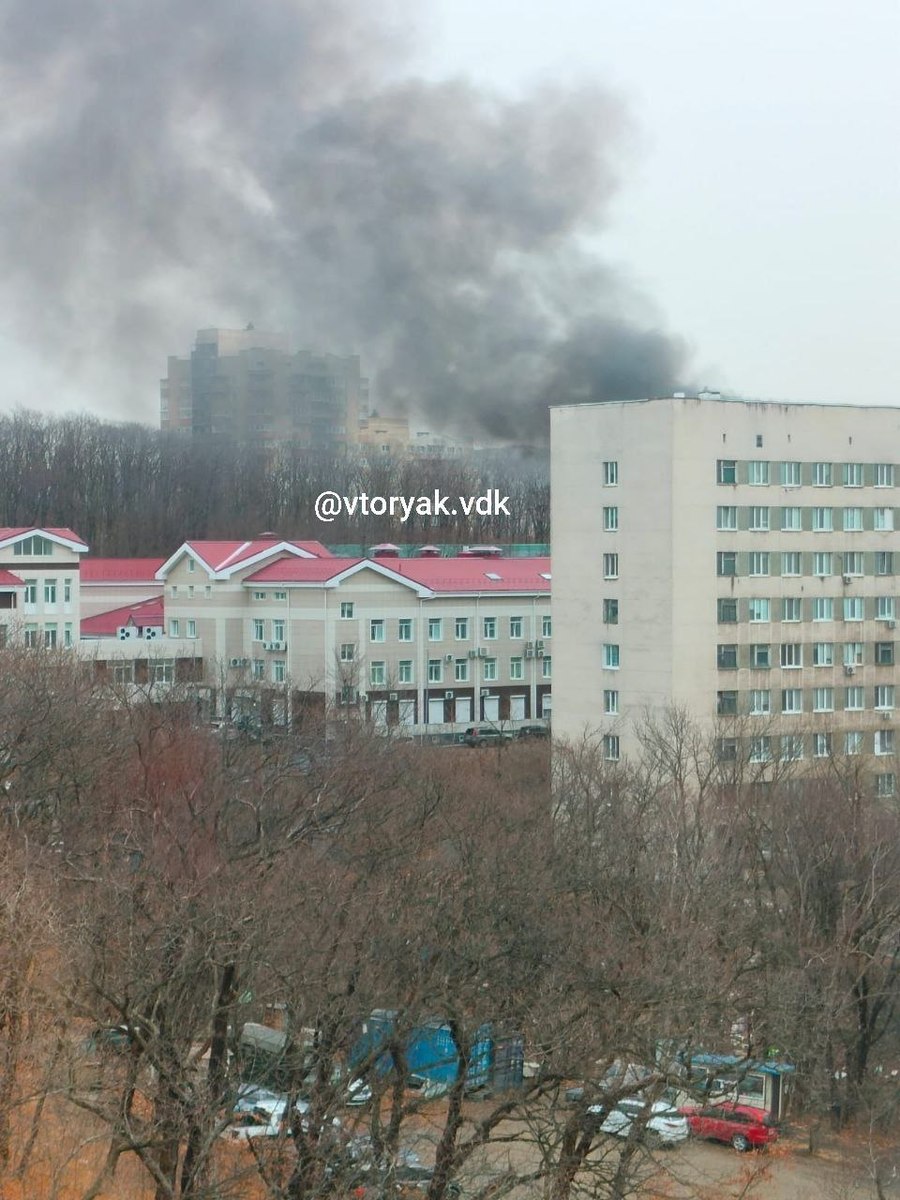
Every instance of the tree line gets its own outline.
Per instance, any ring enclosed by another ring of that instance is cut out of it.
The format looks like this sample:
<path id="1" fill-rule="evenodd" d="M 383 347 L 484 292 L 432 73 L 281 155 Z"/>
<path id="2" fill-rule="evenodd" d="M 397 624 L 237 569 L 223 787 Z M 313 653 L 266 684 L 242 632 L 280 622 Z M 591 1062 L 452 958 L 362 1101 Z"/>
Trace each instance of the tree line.
<path id="1" fill-rule="evenodd" d="M 479 1200 L 516 1193 L 561 1200 L 667 1194 L 675 1168 L 636 1140 L 612 1147 L 587 1117 L 637 1090 L 654 1095 L 683 1078 L 679 1064 L 699 1049 L 732 1049 L 752 1060 L 775 1048 L 796 1065 L 797 1111 L 814 1128 L 854 1121 L 871 1134 L 873 1180 L 881 1188 L 895 1160 L 898 1096 L 884 1072 L 898 1062 L 897 1004 L 900 999 L 900 813 L 873 794 L 865 771 L 763 781 L 721 766 L 709 739 L 677 711 L 644 724 L 642 757 L 630 765 L 607 763 L 593 739 L 556 751 L 552 779 L 546 743 L 501 744 L 488 750 L 411 747 L 344 721 L 327 741 L 303 727 L 268 737 L 232 736 L 195 721 L 185 697 L 145 698 L 100 687 L 57 653 L 6 649 L 0 673 L 0 1181 L 38 1197 L 47 1163 L 64 1195 L 172 1200 L 292 1200 L 345 1195 L 358 1177 L 360 1144 L 384 1170 L 376 1195 L 391 1196 L 405 1147 L 425 1139 L 432 1168 L 426 1200 L 462 1193 Z M 305 1113 L 274 1139 L 239 1145 L 224 1137 L 242 1081 L 240 1035 L 247 1021 L 276 1027 L 304 1051 L 303 1069 L 280 1084 Z M 405 1063 L 410 1032 L 437 1019 L 448 1029 L 462 1068 L 440 1101 L 409 1091 Z M 485 1022 L 521 1037 L 529 1069 L 515 1089 L 468 1095 L 465 1076 Z M 354 1062 L 349 1053 L 367 1016 L 388 1010 L 394 1023 L 378 1054 Z M 347 1088 L 354 1078 L 371 1090 L 366 1103 L 347 1109 Z M 750 1195 L 743 1177 L 716 1195 Z"/>
<path id="2" fill-rule="evenodd" d="M 549 482 L 547 462 L 511 452 L 485 452 L 462 458 L 433 459 L 387 455 L 357 448 L 340 455 L 308 451 L 290 443 L 265 449 L 220 438 L 204 440 L 164 433 L 136 424 L 110 424 L 88 416 L 47 417 L 26 411 L 0 417 L 0 523 L 7 526 L 47 525 L 73 528 L 90 546 L 93 553 L 104 556 L 167 555 L 185 539 L 249 537 L 266 529 L 291 538 L 317 538 L 336 543 L 376 543 L 382 541 L 540 543 L 549 542 Z M 509 516 L 430 517 L 416 513 L 405 523 L 389 515 L 343 516 L 328 525 L 315 520 L 315 496 L 329 488 L 341 495 L 414 496 L 479 496 L 494 488 L 509 499 Z"/>

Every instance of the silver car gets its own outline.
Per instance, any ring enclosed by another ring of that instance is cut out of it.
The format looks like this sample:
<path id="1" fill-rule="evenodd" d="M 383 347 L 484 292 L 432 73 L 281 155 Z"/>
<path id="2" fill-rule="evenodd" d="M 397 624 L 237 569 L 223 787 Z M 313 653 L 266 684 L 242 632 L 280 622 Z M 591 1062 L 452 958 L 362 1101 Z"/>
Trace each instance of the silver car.
<path id="1" fill-rule="evenodd" d="M 686 1118 L 666 1100 L 657 1100 L 650 1105 L 648 1114 L 646 1100 L 636 1096 L 620 1100 L 606 1115 L 599 1127 L 601 1132 L 623 1138 L 631 1136 L 633 1127 L 637 1126 L 638 1133 L 648 1145 L 673 1145 L 686 1140 L 689 1134 L 689 1126 Z M 604 1113 L 604 1105 L 594 1105 L 587 1110 L 590 1115 L 598 1117 Z"/>

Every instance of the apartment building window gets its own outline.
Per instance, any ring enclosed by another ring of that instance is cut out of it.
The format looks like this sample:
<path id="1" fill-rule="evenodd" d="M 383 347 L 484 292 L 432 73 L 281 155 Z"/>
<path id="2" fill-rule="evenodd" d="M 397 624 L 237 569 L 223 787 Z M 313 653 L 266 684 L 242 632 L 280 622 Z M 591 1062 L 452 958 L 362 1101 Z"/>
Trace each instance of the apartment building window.
<path id="1" fill-rule="evenodd" d="M 780 651 L 780 657 L 781 667 L 785 669 L 798 669 L 803 667 L 803 648 L 802 643 L 782 643 Z"/>
<path id="2" fill-rule="evenodd" d="M 874 742 L 874 753 L 878 756 L 885 756 L 894 754 L 895 743 L 894 730 L 881 730 L 875 731 Z"/>
<path id="3" fill-rule="evenodd" d="M 403 684 L 412 684 L 413 680 L 413 664 L 412 660 L 400 660 L 398 663 L 398 683 Z"/>
<path id="4" fill-rule="evenodd" d="M 876 599 L 876 617 L 880 620 L 893 620 L 895 617 L 895 601 L 893 596 L 878 596 Z"/>
<path id="5" fill-rule="evenodd" d="M 782 576 L 799 576 L 801 573 L 801 555 L 799 551 L 782 552 Z"/>
<path id="6" fill-rule="evenodd" d="M 749 512 L 749 530 L 755 532 L 768 532 L 770 528 L 770 511 L 768 506 L 751 506 Z"/>
<path id="7" fill-rule="evenodd" d="M 886 711 L 893 710 L 895 702 L 895 690 L 894 685 L 876 685 L 874 694 L 875 698 L 874 709 L 882 711 Z"/>
<path id="8" fill-rule="evenodd" d="M 798 507 L 786 507 L 782 509 L 782 530 L 785 531 L 797 532 L 802 531 L 802 510 Z"/>
<path id="9" fill-rule="evenodd" d="M 454 665 L 454 677 L 456 682 L 465 683 L 469 682 L 469 664 L 468 659 L 456 659 Z"/>
<path id="10" fill-rule="evenodd" d="M 814 758 L 827 758 L 832 756 L 832 735 L 828 732 L 818 732 L 813 734 L 812 741 L 812 750 Z"/>
<path id="11" fill-rule="evenodd" d="M 618 735 L 608 734 L 603 736 L 603 755 L 605 760 L 610 761 L 619 761 L 620 757 L 620 739 Z"/>
<path id="12" fill-rule="evenodd" d="M 830 507 L 814 507 L 812 511 L 813 516 L 812 523 L 813 532 L 833 532 L 833 509 Z"/>
<path id="13" fill-rule="evenodd" d="M 265 679 L 265 659 L 252 659 L 252 679 L 256 681 L 261 681 Z"/>
<path id="14" fill-rule="evenodd" d="M 72 580 L 69 578 L 65 578 L 63 582 L 63 602 L 67 605 L 71 604 L 72 598 Z"/>
<path id="15" fill-rule="evenodd" d="M 844 744 L 844 751 L 847 756 L 856 756 L 862 754 L 864 741 L 862 732 L 856 731 L 849 731 L 845 733 Z"/>
<path id="16" fill-rule="evenodd" d="M 619 619 L 619 604 L 618 599 L 607 599 L 603 600 L 603 621 L 607 624 L 617 624 Z"/>
<path id="17" fill-rule="evenodd" d="M 620 663 L 620 649 L 619 644 L 603 643 L 603 666 L 607 669 L 619 669 Z"/>
<path id="18" fill-rule="evenodd" d="M 603 480 L 604 486 L 617 486 L 619 481 L 618 474 L 618 465 L 617 461 L 604 461 L 603 466 Z"/>
<path id="19" fill-rule="evenodd" d="M 187 567 L 189 573 L 194 573 L 195 569 L 195 562 L 193 558 L 188 558 Z"/>
<path id="20" fill-rule="evenodd" d="M 752 669 L 769 669 L 771 666 L 771 649 L 770 644 L 758 644 L 750 645 L 750 665 Z"/>
<path id="21" fill-rule="evenodd" d="M 482 631 L 484 640 L 496 640 L 497 636 L 497 622 L 495 617 L 483 617 L 483 627 Z"/>
<path id="22" fill-rule="evenodd" d="M 618 531 L 619 523 L 619 511 L 617 506 L 603 507 L 603 527 L 605 532 L 614 532 Z"/>
<path id="23" fill-rule="evenodd" d="M 813 574 L 818 577 L 826 577 L 833 575 L 833 554 L 830 552 L 813 552 Z"/>
<path id="24" fill-rule="evenodd" d="M 864 620 L 864 599 L 861 597 L 843 597 L 843 618 L 845 622 L 858 622 Z"/>
<path id="25" fill-rule="evenodd" d="M 190 639 L 195 639 L 197 636 L 197 627 L 195 619 L 187 619 L 186 624 L 186 636 Z"/>
<path id="26" fill-rule="evenodd" d="M 894 646 L 894 642 L 876 642 L 874 645 L 874 655 L 876 665 L 883 666 L 893 666 L 895 662 Z"/>
<path id="27" fill-rule="evenodd" d="M 603 553 L 603 573 L 605 579 L 617 579 L 619 576 L 619 557 L 617 553 Z"/>
<path id="28" fill-rule="evenodd" d="M 719 623 L 736 623 L 738 618 L 737 600 L 732 598 L 719 598 L 717 601 L 717 619 Z"/>
<path id="29" fill-rule="evenodd" d="M 770 465 L 768 461 L 750 461 L 748 464 L 748 484 L 756 486 L 769 485 Z"/>
<path id="30" fill-rule="evenodd" d="M 340 603 L 340 615 L 341 619 L 352 619 L 354 615 L 354 603 L 345 601 Z"/>
<path id="31" fill-rule="evenodd" d="M 264 620 L 256 618 L 254 618 L 252 622 L 252 640 L 259 642 L 265 640 L 265 631 Z"/>
<path id="32" fill-rule="evenodd" d="M 542 679 L 550 679 L 552 676 L 552 657 L 548 655 L 545 655 L 542 661 Z"/>
<path id="33" fill-rule="evenodd" d="M 783 714 L 788 715 L 794 715 L 802 713 L 803 709 L 803 694 L 802 689 L 796 688 L 782 690 L 781 697 L 781 709 Z"/>
<path id="34" fill-rule="evenodd" d="M 170 684 L 174 682 L 175 672 L 175 665 L 174 660 L 168 659 L 159 659 L 151 665 L 151 682 L 158 683 Z"/>
<path id="35" fill-rule="evenodd" d="M 843 665 L 856 667 L 863 665 L 864 655 L 864 644 L 861 642 L 846 642 L 843 648 Z"/>
<path id="36" fill-rule="evenodd" d="M 781 759 L 786 762 L 799 761 L 803 759 L 803 735 L 793 734 L 781 736 Z"/>
<path id="37" fill-rule="evenodd" d="M 374 643 L 382 643 L 386 641 L 385 622 L 383 619 L 370 619 L 370 641 Z"/>
<path id="38" fill-rule="evenodd" d="M 114 671 L 113 676 L 115 684 L 119 685 L 130 684 L 134 683 L 134 667 L 133 663 L 119 663 L 114 665 Z"/>
<path id="39" fill-rule="evenodd" d="M 188 598 L 193 599 L 195 591 L 194 585 L 188 585 L 187 590 Z"/>
<path id="40" fill-rule="evenodd" d="M 834 663 L 834 643 L 830 642 L 817 642 L 813 644 L 813 667 L 833 667 Z"/>
<path id="41" fill-rule="evenodd" d="M 859 463 L 845 463 L 843 466 L 843 484 L 847 487 L 863 487 L 863 465 Z"/>
<path id="42" fill-rule="evenodd" d="M 57 602 L 57 580 L 54 578 L 47 578 L 44 582 L 44 604 L 47 606 L 55 606 Z"/>
<path id="43" fill-rule="evenodd" d="M 843 530 L 846 532 L 858 532 L 863 530 L 863 510 L 859 507 L 846 507 L 843 511 Z"/>
<path id="44" fill-rule="evenodd" d="M 718 531 L 737 531 L 738 527 L 737 506 L 717 506 L 717 512 L 716 527 Z"/>
<path id="45" fill-rule="evenodd" d="M 523 635 L 523 617 L 509 617 L 509 639 L 514 640 L 521 639 Z"/>
<path id="46" fill-rule="evenodd" d="M 441 659 L 430 659 L 428 662 L 428 679 L 429 683 L 441 683 L 443 680 L 443 664 Z"/>
<path id="47" fill-rule="evenodd" d="M 204 595 L 205 599 L 211 599 L 212 595 L 212 585 L 205 585 L 204 590 Z M 287 593 L 275 593 L 275 599 L 287 599 Z"/>
<path id="48" fill-rule="evenodd" d="M 548 615 L 544 615 L 542 618 L 542 638 L 547 639 L 551 638 L 552 634 L 552 618 Z"/>
<path id="49" fill-rule="evenodd" d="M 492 682 L 498 680 L 497 663 L 497 658 L 485 658 L 483 661 L 483 678 L 485 682 Z"/>
<path id="50" fill-rule="evenodd" d="M 272 623 L 273 640 L 277 642 L 284 642 L 286 639 L 286 623 L 285 619 L 274 619 Z"/>
<path id="51" fill-rule="evenodd" d="M 178 638 L 180 635 L 180 624 L 179 619 L 174 618 L 169 620 L 169 636 L 173 638 Z"/>
<path id="52" fill-rule="evenodd" d="M 786 597 L 782 599 L 782 623 L 793 623 L 800 622 L 802 618 L 802 602 L 800 598 L 796 597 Z"/>
<path id="53" fill-rule="evenodd" d="M 881 507 L 873 509 L 873 526 L 875 531 L 892 531 L 894 528 L 894 512 L 893 508 Z"/>
<path id="54" fill-rule="evenodd" d="M 603 701 L 604 715 L 619 715 L 619 691 L 606 689 L 603 693 Z"/>
<path id="55" fill-rule="evenodd" d="M 748 614 L 750 623 L 768 623 L 771 618 L 771 601 L 767 598 L 750 598 L 748 601 Z"/>
<path id="56" fill-rule="evenodd" d="M 831 621 L 834 619 L 833 614 L 833 598 L 829 597 L 816 597 L 813 601 L 813 621 Z"/>
<path id="57" fill-rule="evenodd" d="M 749 575 L 759 577 L 769 575 L 770 559 L 769 552 L 763 551 L 753 551 L 748 555 Z"/>
<path id="58" fill-rule="evenodd" d="M 50 540 L 37 535 L 33 535 L 14 544 L 13 549 L 14 556 L 48 556 L 52 554 L 53 545 Z"/>
<path id="59" fill-rule="evenodd" d="M 717 460 L 717 483 L 721 485 L 736 484 L 736 460 Z"/>
<path id="60" fill-rule="evenodd" d="M 412 619 L 406 618 L 398 619 L 398 640 L 401 642 L 413 642 L 413 624 Z"/>
<path id="61" fill-rule="evenodd" d="M 287 591 L 276 591 L 273 593 L 273 597 L 276 602 L 280 601 L 284 603 L 287 599 Z M 211 590 L 212 589 L 208 587 L 206 590 L 208 595 Z"/>
<path id="62" fill-rule="evenodd" d="M 875 571 L 876 575 L 885 576 L 893 575 L 893 554 L 889 551 L 883 552 L 876 552 L 875 561 Z"/>
<path id="63" fill-rule="evenodd" d="M 737 758 L 737 739 L 733 738 L 719 738 L 716 745 L 717 759 L 721 762 L 735 762 Z"/>
<path id="64" fill-rule="evenodd" d="M 728 716 L 737 715 L 738 707 L 738 695 L 737 691 L 731 690 L 717 692 L 717 704 L 716 711 L 718 716 Z"/>
<path id="65" fill-rule="evenodd" d="M 771 741 L 769 737 L 764 736 L 750 739 L 749 761 L 753 763 L 763 763 L 772 761 Z"/>
<path id="66" fill-rule="evenodd" d="M 48 624 L 44 626 L 44 644 L 47 649 L 54 649 L 57 647 L 57 626 L 54 624 Z"/>
<path id="67" fill-rule="evenodd" d="M 353 662 L 355 658 L 355 644 L 351 643 L 342 643 L 340 647 L 340 660 L 343 662 Z"/>
<path id="68" fill-rule="evenodd" d="M 283 684 L 286 680 L 286 660 L 274 660 L 272 666 L 272 674 L 273 682 L 277 684 Z"/>
<path id="69" fill-rule="evenodd" d="M 833 480 L 832 463 L 828 462 L 817 462 L 813 464 L 813 485 L 819 487 L 831 487 Z"/>
<path id="70" fill-rule="evenodd" d="M 737 669 L 737 644 L 719 644 L 717 647 L 717 668 L 721 670 L 726 670 Z"/>
<path id="71" fill-rule="evenodd" d="M 36 648 L 38 644 L 38 626 L 35 624 L 26 624 L 24 628 L 24 643 L 27 648 Z"/>
<path id="72" fill-rule="evenodd" d="M 860 685 L 846 687 L 844 691 L 844 707 L 846 711 L 863 711 L 865 707 L 865 689 Z"/>
<path id="73" fill-rule="evenodd" d="M 864 573 L 864 557 L 862 552 L 858 551 L 856 552 L 846 552 L 843 556 L 843 573 L 853 576 L 862 576 Z"/>
<path id="74" fill-rule="evenodd" d="M 171 588 L 171 596 L 173 599 L 178 597 L 178 586 L 174 584 Z"/>
<path id="75" fill-rule="evenodd" d="M 374 661 L 370 663 L 369 682 L 373 687 L 383 687 L 385 683 L 386 673 L 386 664 L 382 661 Z"/>
<path id="76" fill-rule="evenodd" d="M 722 577 L 736 576 L 737 572 L 737 555 L 735 551 L 721 551 L 717 553 L 717 576 Z"/>
<path id="77" fill-rule="evenodd" d="M 813 711 L 818 713 L 825 712 L 832 712 L 834 709 L 834 689 L 831 687 L 818 687 L 813 689 Z"/>
<path id="78" fill-rule="evenodd" d="M 428 640 L 432 642 L 441 641 L 443 636 L 442 629 L 442 618 L 429 618 L 428 623 Z"/>
<path id="79" fill-rule="evenodd" d="M 781 465 L 780 477 L 782 486 L 789 487 L 800 487 L 802 482 L 801 467 L 801 462 L 782 462 Z"/>
<path id="80" fill-rule="evenodd" d="M 71 648 L 73 644 L 73 628 L 71 623 L 65 623 L 64 628 L 64 638 L 63 643 L 66 648 Z"/>
<path id="81" fill-rule="evenodd" d="M 524 678 L 524 670 L 523 666 L 524 660 L 520 657 L 511 657 L 509 665 L 509 679 L 519 681 Z"/>
<path id="82" fill-rule="evenodd" d="M 875 464 L 875 487 L 894 487 L 894 465 L 886 463 Z"/>
<path id="83" fill-rule="evenodd" d="M 267 593 L 263 591 L 253 591 L 253 597 L 254 601 L 265 601 L 267 598 Z"/>
<path id="84" fill-rule="evenodd" d="M 879 798 L 889 798 L 894 796 L 896 788 L 895 774 L 891 773 L 880 773 L 875 776 L 876 794 Z"/>
<path id="85" fill-rule="evenodd" d="M 468 640 L 469 636 L 469 620 L 465 617 L 457 617 L 455 620 L 455 636 L 456 640 Z"/>
<path id="86" fill-rule="evenodd" d="M 750 716 L 768 716 L 772 711 L 772 692 L 767 688 L 750 688 Z"/>

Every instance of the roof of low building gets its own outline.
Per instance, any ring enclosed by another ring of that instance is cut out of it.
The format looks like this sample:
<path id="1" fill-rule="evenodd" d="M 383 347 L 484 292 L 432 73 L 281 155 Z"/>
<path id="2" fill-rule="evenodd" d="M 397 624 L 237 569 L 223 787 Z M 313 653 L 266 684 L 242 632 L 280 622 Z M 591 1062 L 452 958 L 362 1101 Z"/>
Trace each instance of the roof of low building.
<path id="1" fill-rule="evenodd" d="M 0 570 L 0 588 L 7 590 L 14 588 L 24 588 L 26 583 L 14 573 L 7 570 Z"/>
<path id="2" fill-rule="evenodd" d="M 305 584 L 324 583 L 350 570 L 370 567 L 380 573 L 437 594 L 502 593 L 506 592 L 544 594 L 550 593 L 550 557 L 532 558 L 465 558 L 407 558 L 397 559 L 333 558 L 325 561 L 284 558 L 268 564 L 245 579 L 245 583 L 287 584 Z"/>
<path id="3" fill-rule="evenodd" d="M 159 584 L 155 577 L 156 573 L 166 560 L 162 558 L 108 558 L 90 557 L 83 560 L 80 566 L 80 578 L 82 583 L 94 584 L 99 583 L 146 583 L 157 588 Z"/>
<path id="4" fill-rule="evenodd" d="M 164 600 L 160 595 L 131 605 L 123 606 L 94 616 L 82 619 L 80 623 L 81 637 L 115 637 L 119 628 L 130 624 L 140 628 L 164 626 Z"/>

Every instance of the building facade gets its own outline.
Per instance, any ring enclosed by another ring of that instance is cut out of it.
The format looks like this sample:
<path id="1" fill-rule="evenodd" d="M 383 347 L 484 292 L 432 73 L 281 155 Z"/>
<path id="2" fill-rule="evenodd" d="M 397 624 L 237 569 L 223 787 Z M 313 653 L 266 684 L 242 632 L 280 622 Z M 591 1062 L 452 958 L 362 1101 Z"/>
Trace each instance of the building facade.
<path id="1" fill-rule="evenodd" d="M 162 430 L 196 436 L 226 436 L 265 447 L 286 441 L 322 451 L 340 451 L 356 441 L 360 419 L 367 411 L 367 384 L 360 374 L 360 361 L 356 356 L 314 355 L 308 351 L 292 352 L 285 336 L 248 328 L 244 330 L 201 329 L 189 358 L 169 357 L 167 377 L 160 384 L 160 421 Z"/>
<path id="2" fill-rule="evenodd" d="M 900 462 L 896 462 L 900 409 L 728 401 L 704 396 L 563 407 L 551 409 L 556 704 L 553 735 L 572 741 L 589 732 L 601 735 L 606 756 L 614 760 L 635 749 L 634 726 L 643 713 L 680 705 L 715 732 L 722 755 L 760 763 L 868 753 L 883 761 L 879 787 L 886 792 L 895 788 L 896 635 Z"/>

